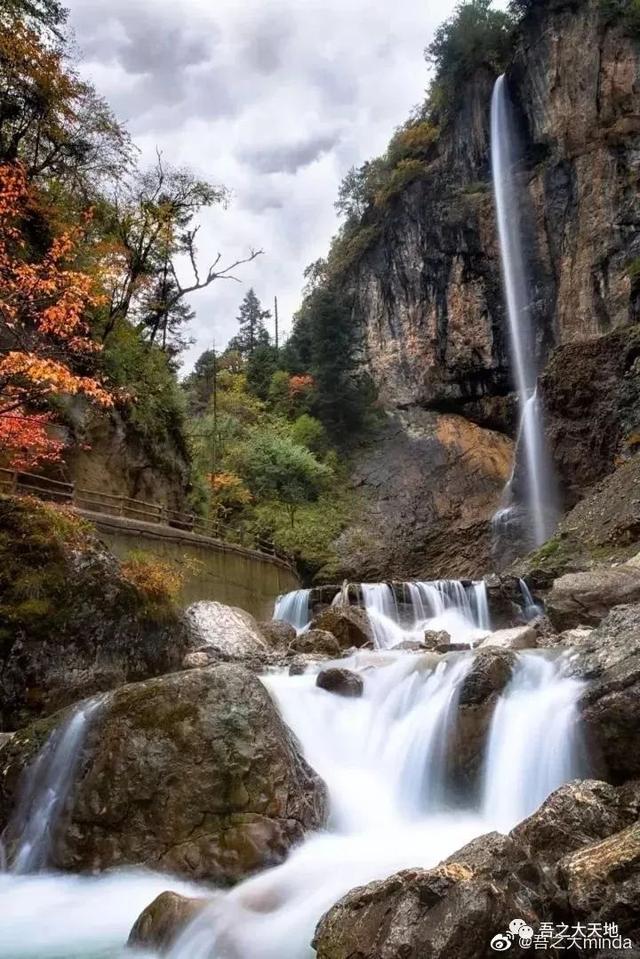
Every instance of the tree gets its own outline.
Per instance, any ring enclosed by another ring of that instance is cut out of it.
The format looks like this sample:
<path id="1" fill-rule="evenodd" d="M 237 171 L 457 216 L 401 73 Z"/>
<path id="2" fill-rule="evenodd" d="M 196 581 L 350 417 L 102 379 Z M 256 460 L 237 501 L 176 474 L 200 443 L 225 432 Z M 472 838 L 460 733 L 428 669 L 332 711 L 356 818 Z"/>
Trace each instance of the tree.
<path id="1" fill-rule="evenodd" d="M 515 20 L 511 13 L 492 9 L 492 0 L 462 0 L 455 9 L 453 15 L 436 30 L 433 40 L 425 52 L 426 61 L 434 67 L 436 73 L 432 100 L 439 101 L 444 112 L 449 113 L 457 106 L 464 82 L 483 64 L 498 72 L 503 72 L 512 49 Z"/>
<path id="2" fill-rule="evenodd" d="M 92 366 L 98 348 L 90 336 L 85 319 L 86 310 L 100 303 L 101 294 L 93 277 L 72 267 L 82 238 L 80 229 L 71 229 L 55 237 L 42 257 L 34 259 L 25 240 L 25 225 L 36 199 L 21 164 L 0 165 L 0 448 L 3 457 L 12 467 L 24 469 L 59 458 L 63 444 L 48 434 L 50 416 L 44 404 L 53 396 L 82 393 L 103 407 L 111 405 L 114 399 L 97 377 L 86 373 Z"/>
<path id="3" fill-rule="evenodd" d="M 305 447 L 317 455 L 323 455 L 328 451 L 329 445 L 328 437 L 325 428 L 320 421 L 306 413 L 304 413 L 296 419 L 292 425 L 291 430 L 292 438 L 297 444 Z"/>
<path id="4" fill-rule="evenodd" d="M 106 177 L 120 175 L 131 160 L 131 149 L 129 137 L 91 85 L 81 79 L 65 59 L 64 45 L 57 36 L 52 43 L 42 35 L 42 27 L 56 29 L 64 20 L 57 4 L 44 0 L 29 2 L 10 0 L 9 9 L 4 8 L 0 23 L 0 85 L 2 100 L 0 112 L 0 163 L 23 162 L 28 179 L 55 177 L 58 185 L 70 191 L 68 201 L 73 203 L 72 192 L 95 197 L 97 185 Z"/>
<path id="5" fill-rule="evenodd" d="M 369 379 L 357 371 L 357 339 L 353 329 L 349 304 L 342 293 L 331 284 L 317 286 L 305 299 L 296 319 L 291 339 L 295 343 L 299 335 L 307 345 L 310 358 L 309 370 L 312 375 L 313 388 L 311 411 L 325 426 L 331 435 L 345 442 L 352 431 L 361 428 L 373 398 Z"/>
<path id="6" fill-rule="evenodd" d="M 163 269 L 152 286 L 143 293 L 139 310 L 141 317 L 140 324 L 142 334 L 151 345 L 158 343 L 161 349 L 173 359 L 194 342 L 193 338 L 185 337 L 184 329 L 195 319 L 195 312 L 187 302 L 175 298 L 176 288 L 175 280 Z"/>
<path id="7" fill-rule="evenodd" d="M 267 400 L 273 375 L 278 370 L 279 362 L 279 351 L 273 346 L 265 343 L 257 345 L 248 357 L 246 372 L 247 384 L 248 388 L 252 393 L 263 401 Z"/>
<path id="8" fill-rule="evenodd" d="M 270 310 L 263 310 L 260 302 L 252 287 L 247 293 L 240 306 L 237 320 L 239 324 L 239 333 L 229 342 L 229 349 L 237 350 L 245 359 L 251 356 L 258 346 L 268 345 L 270 341 L 269 334 L 265 326 L 265 320 L 271 317 Z"/>
<path id="9" fill-rule="evenodd" d="M 196 240 L 200 228 L 193 220 L 203 208 L 227 203 L 228 194 L 224 187 L 212 185 L 195 177 L 189 170 L 170 168 L 159 154 L 155 167 L 136 175 L 129 181 L 119 185 L 103 212 L 108 239 L 106 249 L 110 262 L 109 302 L 104 337 L 108 337 L 118 321 L 133 314 L 144 330 L 145 322 L 139 317 L 145 298 L 153 287 L 162 291 L 159 306 L 160 315 L 169 315 L 181 300 L 221 279 L 237 279 L 232 272 L 240 265 L 254 260 L 262 252 L 252 250 L 247 256 L 224 266 L 220 253 L 204 272 L 199 264 Z M 186 260 L 190 265 L 192 277 L 188 282 L 182 281 L 179 263 Z"/>
<path id="10" fill-rule="evenodd" d="M 331 475 L 331 470 L 319 462 L 309 450 L 297 444 L 289 437 L 266 431 L 256 430 L 238 456 L 238 472 L 245 480 L 252 494 L 263 499 L 276 499 L 287 506 L 292 528 L 295 523 L 295 514 L 298 507 L 305 503 L 314 501 L 326 485 Z"/>

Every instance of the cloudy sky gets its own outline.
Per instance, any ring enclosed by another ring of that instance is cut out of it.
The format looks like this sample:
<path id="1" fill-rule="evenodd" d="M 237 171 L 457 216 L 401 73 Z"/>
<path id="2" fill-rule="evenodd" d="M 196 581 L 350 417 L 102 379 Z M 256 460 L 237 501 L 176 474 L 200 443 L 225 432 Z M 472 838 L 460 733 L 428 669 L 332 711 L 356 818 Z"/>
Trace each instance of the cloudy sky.
<path id="1" fill-rule="evenodd" d="M 208 211 L 202 218 L 200 253 L 204 263 L 220 251 L 227 262 L 247 254 L 251 248 L 262 248 L 265 255 L 237 272 L 243 282 L 219 281 L 193 298 L 197 342 L 186 359 L 187 366 L 214 341 L 221 347 L 235 331 L 238 304 L 251 284 L 266 307 L 278 295 L 282 327 L 287 328 L 299 303 L 305 265 L 324 254 L 337 225 L 333 205 L 339 184 L 348 168 L 382 152 L 392 131 L 422 97 L 428 78 L 422 52 L 438 23 L 452 12 L 455 0 L 179 0 L 70 0 L 71 21 L 83 59 L 82 68 L 130 130 L 144 157 L 151 162 L 158 146 L 169 163 L 191 166 L 199 175 L 230 188 L 233 202 L 227 210 Z"/>

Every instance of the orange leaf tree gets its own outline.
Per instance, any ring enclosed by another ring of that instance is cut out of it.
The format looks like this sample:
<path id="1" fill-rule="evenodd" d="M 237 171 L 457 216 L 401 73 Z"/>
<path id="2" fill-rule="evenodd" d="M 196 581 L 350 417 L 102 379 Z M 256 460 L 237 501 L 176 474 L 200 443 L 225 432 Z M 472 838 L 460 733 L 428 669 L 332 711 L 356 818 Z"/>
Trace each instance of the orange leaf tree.
<path id="1" fill-rule="evenodd" d="M 91 338 L 85 319 L 87 310 L 100 304 L 101 294 L 93 277 L 72 267 L 83 238 L 81 228 L 70 229 L 53 238 L 45 252 L 37 258 L 32 255 L 26 235 L 26 228 L 35 199 L 22 164 L 0 164 L 0 458 L 15 468 L 26 469 L 60 457 L 62 443 L 49 433 L 51 417 L 46 404 L 54 396 L 83 394 L 102 406 L 110 406 L 114 399 L 100 381 L 90 373 L 98 346 Z"/>

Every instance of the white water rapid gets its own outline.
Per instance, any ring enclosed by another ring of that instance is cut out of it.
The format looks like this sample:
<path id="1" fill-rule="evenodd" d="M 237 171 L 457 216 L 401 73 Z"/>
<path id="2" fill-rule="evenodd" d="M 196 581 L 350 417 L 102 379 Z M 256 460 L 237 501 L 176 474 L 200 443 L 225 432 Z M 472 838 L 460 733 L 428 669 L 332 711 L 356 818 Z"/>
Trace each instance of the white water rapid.
<path id="1" fill-rule="evenodd" d="M 491 626 L 486 583 L 482 580 L 471 582 L 452 580 L 435 580 L 422 582 L 346 584 L 334 597 L 333 605 L 352 602 L 366 609 L 373 628 L 375 644 L 380 649 L 391 649 L 405 641 L 419 641 L 424 638 L 424 630 L 448 632 L 453 643 L 473 643 L 490 632 Z M 288 622 L 300 631 L 308 627 L 312 616 L 310 604 L 311 590 L 300 590 L 278 597 L 272 618 Z"/>
<path id="2" fill-rule="evenodd" d="M 310 943 L 316 923 L 325 910 L 350 888 L 408 867 L 434 865 L 474 838 L 495 828 L 508 830 L 566 779 L 581 772 L 579 742 L 575 733 L 575 703 L 583 687 L 563 673 L 562 661 L 538 652 L 519 654 L 519 667 L 497 706 L 486 747 L 484 792 L 481 801 L 452 794 L 449 767 L 458 696 L 475 653 L 451 653 L 445 656 L 371 650 L 342 663 L 363 675 L 364 693 L 361 699 L 341 698 L 316 687 L 313 672 L 294 677 L 280 672 L 263 678 L 308 760 L 328 784 L 331 808 L 328 830 L 308 837 L 282 864 L 214 897 L 211 907 L 185 932 L 172 951 L 170 959 L 313 959 Z M 123 870 L 95 878 L 40 874 L 0 876 L 0 959 L 110 959 L 127 956 L 124 943 L 140 910 L 165 888 L 194 894 L 186 884 L 169 877 Z M 200 886 L 200 894 L 213 895 Z"/>
<path id="3" fill-rule="evenodd" d="M 491 107 L 491 144 L 493 180 L 505 297 L 508 317 L 511 355 L 521 417 L 518 447 L 522 452 L 525 501 L 521 505 L 525 507 L 535 544 L 541 546 L 551 535 L 555 521 L 553 474 L 545 442 L 541 414 L 536 390 L 537 374 L 535 338 L 529 313 L 531 297 L 523 247 L 523 229 L 516 174 L 520 152 L 505 75 L 496 80 Z M 504 522 L 511 503 L 496 515 L 497 522 Z M 515 481 L 513 476 L 506 490 L 508 498 L 513 498 Z"/>

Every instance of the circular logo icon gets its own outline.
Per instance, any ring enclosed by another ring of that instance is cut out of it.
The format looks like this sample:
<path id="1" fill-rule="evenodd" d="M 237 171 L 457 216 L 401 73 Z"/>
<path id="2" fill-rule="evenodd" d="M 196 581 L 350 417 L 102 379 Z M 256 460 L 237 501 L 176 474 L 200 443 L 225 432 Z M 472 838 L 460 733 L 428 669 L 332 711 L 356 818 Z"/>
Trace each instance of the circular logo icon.
<path id="1" fill-rule="evenodd" d="M 512 943 L 511 937 L 505 934 L 497 934 L 492 938 L 490 945 L 493 950 L 500 952 L 510 950 Z"/>
<path id="2" fill-rule="evenodd" d="M 518 934 L 522 928 L 526 926 L 525 920 L 521 919 L 515 919 L 510 922 L 509 927 L 509 931 L 514 935 Z"/>
<path id="3" fill-rule="evenodd" d="M 520 941 L 520 945 L 528 949 L 532 944 L 534 934 L 534 930 L 531 926 L 524 924 L 518 929 L 518 936 Z"/>

